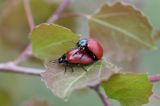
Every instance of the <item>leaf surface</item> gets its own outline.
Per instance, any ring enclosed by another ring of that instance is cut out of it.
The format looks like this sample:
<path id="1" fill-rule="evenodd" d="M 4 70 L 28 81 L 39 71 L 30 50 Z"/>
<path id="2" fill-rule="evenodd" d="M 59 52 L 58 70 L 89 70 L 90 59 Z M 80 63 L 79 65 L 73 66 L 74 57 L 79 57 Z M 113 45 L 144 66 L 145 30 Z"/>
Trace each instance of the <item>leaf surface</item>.
<path id="1" fill-rule="evenodd" d="M 115 99 L 119 101 L 120 102 L 122 106 L 142 106 L 140 105 L 144 104 L 148 103 L 149 99 L 149 98 L 152 94 L 152 85 L 148 78 L 147 74 L 139 74 L 127 73 L 123 74 L 123 73 L 113 75 L 106 83 L 105 80 L 102 84 L 102 86 L 105 90 L 105 91 L 109 98 Z"/>
<path id="2" fill-rule="evenodd" d="M 139 52 L 140 50 L 144 48 L 155 49 L 156 47 L 151 37 L 152 28 L 146 17 L 138 10 L 131 6 L 123 3 L 118 2 L 112 5 L 105 4 L 95 13 L 89 18 L 90 36 L 97 39 L 102 42 L 103 45 L 107 54 L 108 55 L 117 61 L 130 60 L 136 56 Z"/>
<path id="3" fill-rule="evenodd" d="M 90 65 L 84 66 L 85 69 L 87 69 L 87 72 L 83 70 L 84 69 L 80 66 L 77 66 L 77 64 L 74 68 L 73 66 L 74 72 L 71 72 L 71 67 L 68 67 L 66 73 L 64 73 L 64 65 L 50 63 L 46 63 L 47 71 L 41 74 L 42 78 L 42 79 L 51 90 L 54 94 L 55 95 L 61 98 L 65 98 L 69 97 L 69 96 L 73 91 L 77 89 L 84 88 L 91 86 L 94 86 L 100 83 L 102 79 L 103 80 L 106 80 L 113 74 L 118 71 L 117 67 L 116 67 L 112 64 L 102 59 Z"/>
<path id="4" fill-rule="evenodd" d="M 75 47 L 75 43 L 79 40 L 79 36 L 73 33 L 71 30 L 61 26 L 54 24 L 41 24 L 35 28 L 30 34 L 30 36 L 32 43 L 32 50 L 34 55 L 41 59 L 45 60 L 49 60 L 56 59 L 58 58 L 69 50 Z"/>

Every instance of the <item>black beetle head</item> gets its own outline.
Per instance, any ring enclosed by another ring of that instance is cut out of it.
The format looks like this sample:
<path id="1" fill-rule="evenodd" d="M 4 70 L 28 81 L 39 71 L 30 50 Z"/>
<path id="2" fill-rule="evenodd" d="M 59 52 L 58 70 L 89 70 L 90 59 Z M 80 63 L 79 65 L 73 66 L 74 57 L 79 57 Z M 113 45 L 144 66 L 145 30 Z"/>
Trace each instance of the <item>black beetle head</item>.
<path id="1" fill-rule="evenodd" d="M 66 61 L 66 54 L 63 54 L 58 60 L 59 63 L 65 63 Z"/>
<path id="2" fill-rule="evenodd" d="M 76 47 L 81 47 L 82 48 L 87 46 L 88 40 L 84 39 L 82 39 L 78 41 L 76 45 L 78 46 Z"/>

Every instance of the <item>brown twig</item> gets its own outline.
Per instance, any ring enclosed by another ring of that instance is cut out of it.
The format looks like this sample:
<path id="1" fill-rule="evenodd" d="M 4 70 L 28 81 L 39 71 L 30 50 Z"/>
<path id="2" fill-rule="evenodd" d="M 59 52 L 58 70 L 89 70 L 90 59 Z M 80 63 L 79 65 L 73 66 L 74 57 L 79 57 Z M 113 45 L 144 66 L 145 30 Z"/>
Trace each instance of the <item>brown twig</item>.
<path id="1" fill-rule="evenodd" d="M 49 23 L 53 23 L 59 19 L 61 14 L 62 14 L 66 7 L 68 7 L 68 6 L 70 2 L 69 0 L 63 0 L 63 1 L 54 13 L 48 20 L 47 22 Z"/>
<path id="2" fill-rule="evenodd" d="M 29 5 L 29 0 L 23 0 L 24 8 L 28 22 L 30 30 L 31 32 L 35 26 L 34 19 L 33 21 L 33 16 L 31 10 L 30 3 Z M 23 61 L 24 61 L 29 58 L 32 54 L 32 47 L 30 43 L 23 52 L 13 61 L 11 61 L 15 64 L 18 64 Z M 58 7 L 56 11 L 51 18 L 48 19 L 48 21 L 49 23 L 54 22 L 58 20 L 61 14 L 68 5 L 69 4 L 69 0 L 64 0 L 62 4 Z"/>
<path id="3" fill-rule="evenodd" d="M 43 73 L 43 71 L 39 69 L 30 68 L 18 66 L 16 65 L 20 63 L 23 61 L 24 61 L 29 58 L 32 54 L 32 47 L 30 43 L 21 54 L 13 61 L 7 63 L 1 64 L 0 65 L 0 71 L 3 72 L 8 72 L 19 73 L 24 74 L 37 75 L 39 76 L 42 71 Z M 31 32 L 35 26 L 35 25 L 32 14 L 29 2 L 29 0 L 23 0 L 24 8 L 28 22 L 30 30 Z M 60 17 L 60 16 L 65 9 L 68 5 L 69 4 L 69 0 L 64 0 L 57 9 L 55 13 L 53 14 L 51 18 L 48 19 L 48 21 L 49 23 L 57 21 Z"/>
<path id="4" fill-rule="evenodd" d="M 16 65 L 11 62 L 8 63 L 0 64 L 0 70 L 1 72 L 5 72 L 8 73 L 6 72 L 13 73 L 17 73 L 29 75 L 40 76 L 41 73 L 45 71 L 44 70 L 38 69 L 30 68 L 19 66 Z"/>
<path id="5" fill-rule="evenodd" d="M 21 54 L 13 61 L 12 61 L 15 65 L 20 63 L 28 59 L 32 54 L 32 47 L 30 43 Z"/>
<path id="6" fill-rule="evenodd" d="M 33 16 L 31 10 L 30 3 L 29 5 L 29 0 L 23 0 L 24 8 L 28 22 L 30 30 L 31 32 L 35 26 L 34 19 L 33 21 Z M 24 61 L 29 58 L 32 54 L 32 47 L 30 43 L 21 54 L 13 61 L 11 61 L 15 64 L 18 64 L 23 61 Z M 62 4 L 58 7 L 56 11 L 51 18 L 48 19 L 48 21 L 49 23 L 57 21 L 60 17 L 61 14 L 68 5 L 69 4 L 69 0 L 64 0 Z"/>
<path id="7" fill-rule="evenodd" d="M 28 22 L 30 30 L 31 32 L 35 26 L 35 23 L 34 22 L 32 13 L 31 8 L 29 2 L 29 0 L 23 0 L 23 3 L 25 12 Z"/>
<path id="8" fill-rule="evenodd" d="M 96 92 L 100 98 L 104 105 L 105 106 L 111 106 L 111 104 L 110 104 L 107 96 L 103 90 L 99 88 L 101 87 L 98 85 L 94 87 L 91 87 L 92 89 L 96 91 Z"/>
<path id="9" fill-rule="evenodd" d="M 30 30 L 31 32 L 35 26 L 34 19 L 33 21 L 33 16 L 31 10 L 29 2 L 29 0 L 23 0 L 23 3 L 25 12 L 28 22 Z M 32 53 L 32 47 L 30 43 L 21 54 L 13 61 L 11 61 L 15 64 L 18 64 L 23 61 L 24 61 L 30 57 Z"/>
<path id="10" fill-rule="evenodd" d="M 77 16 L 83 17 L 87 19 L 89 19 L 90 15 L 78 12 L 67 12 L 69 13 L 65 13 L 61 15 L 61 18 L 72 17 L 79 17 Z"/>

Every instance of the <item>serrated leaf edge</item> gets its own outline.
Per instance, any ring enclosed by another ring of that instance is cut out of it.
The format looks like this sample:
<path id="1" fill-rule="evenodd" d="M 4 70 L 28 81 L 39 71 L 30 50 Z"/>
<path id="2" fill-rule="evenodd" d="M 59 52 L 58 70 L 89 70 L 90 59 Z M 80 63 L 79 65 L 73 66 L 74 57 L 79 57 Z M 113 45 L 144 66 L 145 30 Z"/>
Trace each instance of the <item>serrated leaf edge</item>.
<path id="1" fill-rule="evenodd" d="M 149 43 L 142 41 L 144 40 L 141 40 L 136 37 L 133 36 L 135 35 L 133 35 L 128 32 L 127 32 L 124 30 L 108 23 L 107 24 L 106 26 L 104 23 L 104 22 L 95 18 L 93 18 L 94 15 L 101 11 L 101 10 L 104 5 L 109 5 L 107 6 L 111 7 L 117 4 L 123 5 L 134 9 L 139 14 L 143 17 L 144 17 L 144 18 L 151 30 L 152 30 L 152 26 L 150 20 L 147 19 L 147 18 L 142 11 L 141 11 L 133 5 L 129 4 L 130 3 L 120 2 L 115 2 L 113 3 L 108 4 L 110 3 L 108 3 L 102 4 L 100 8 L 98 9 L 97 10 L 97 11 L 90 15 L 88 19 L 91 20 L 93 20 L 95 22 L 99 22 L 99 24 L 104 26 L 107 27 L 115 29 L 120 32 L 123 33 L 136 40 L 140 43 L 141 43 L 146 46 L 152 49 L 156 50 L 157 48 L 157 47 L 153 41 L 153 44 L 152 45 L 148 44 Z"/>

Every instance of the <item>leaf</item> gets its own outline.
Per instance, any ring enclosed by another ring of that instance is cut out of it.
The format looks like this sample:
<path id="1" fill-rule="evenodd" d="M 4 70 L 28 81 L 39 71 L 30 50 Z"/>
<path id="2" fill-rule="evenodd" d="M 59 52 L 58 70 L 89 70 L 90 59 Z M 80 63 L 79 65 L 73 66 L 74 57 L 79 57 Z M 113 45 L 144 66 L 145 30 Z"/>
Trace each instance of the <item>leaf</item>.
<path id="1" fill-rule="evenodd" d="M 64 27 L 54 24 L 40 24 L 42 25 L 38 25 L 30 34 L 30 36 L 32 44 L 32 50 L 34 55 L 41 59 L 50 60 L 54 58 L 54 59 L 59 57 L 66 52 L 66 51 L 75 47 L 75 41 L 76 43 L 79 39 L 79 36 L 75 34 L 70 30 Z"/>
<path id="2" fill-rule="evenodd" d="M 79 36 L 76 35 L 68 29 L 64 27 L 54 24 L 42 24 L 38 26 L 31 32 L 30 36 L 32 43 L 33 54 L 39 58 L 46 60 L 45 67 L 46 65 L 47 71 L 41 74 L 43 80 L 46 84 L 52 91 L 55 95 L 61 98 L 67 98 L 71 93 L 73 91 L 76 89 L 83 88 L 90 86 L 95 86 L 93 85 L 99 84 L 102 79 L 107 79 L 114 73 L 118 71 L 118 68 L 116 67 L 112 64 L 108 62 L 105 62 L 105 60 L 100 60 L 90 65 L 86 65 L 85 68 L 89 71 L 84 71 L 82 67 L 78 65 L 74 65 L 74 71 L 76 71 L 72 73 L 68 66 L 68 72 L 64 74 L 64 66 L 57 63 L 54 64 L 50 62 L 47 61 L 52 59 L 52 58 L 56 59 L 70 49 L 75 47 L 75 43 L 72 42 L 76 42 L 79 40 Z"/>
<path id="3" fill-rule="evenodd" d="M 123 3 L 118 2 L 112 5 L 104 4 L 97 12 L 90 16 L 89 21 L 90 32 L 90 36 L 97 39 L 102 42 L 103 45 L 108 56 L 111 57 L 117 61 L 130 60 L 136 56 L 139 52 L 141 49 L 146 48 L 155 49 L 156 47 L 151 37 L 152 28 L 146 17 L 138 10 L 134 8 L 130 5 L 123 4 Z"/>
<path id="4" fill-rule="evenodd" d="M 74 72 L 72 73 L 70 68 L 68 66 L 66 74 L 65 72 L 64 74 L 64 67 L 63 65 L 48 63 L 46 63 L 47 71 L 41 74 L 42 78 L 42 79 L 46 84 L 48 88 L 50 88 L 54 95 L 55 95 L 61 98 L 66 99 L 67 99 L 72 92 L 77 89 L 89 87 L 87 86 L 95 86 L 95 85 L 100 83 L 100 81 L 105 79 L 106 80 L 113 74 L 118 71 L 117 67 L 116 67 L 112 64 L 107 61 L 106 63 L 106 61 L 102 59 L 90 65 L 86 66 L 83 67 L 88 70 L 87 71 L 87 72 L 82 69 L 82 67 L 78 66 L 72 67 L 74 68 Z"/>
<path id="5" fill-rule="evenodd" d="M 103 82 L 102 85 L 102 86 L 105 90 L 105 91 L 109 98 L 115 99 L 119 101 L 120 102 L 122 106 L 141 106 L 143 104 L 148 103 L 148 100 L 149 98 L 152 94 L 152 85 L 150 81 L 148 79 L 147 74 L 136 74 L 130 73 L 122 74 L 124 73 L 120 73 L 112 76 L 107 82 Z"/>

